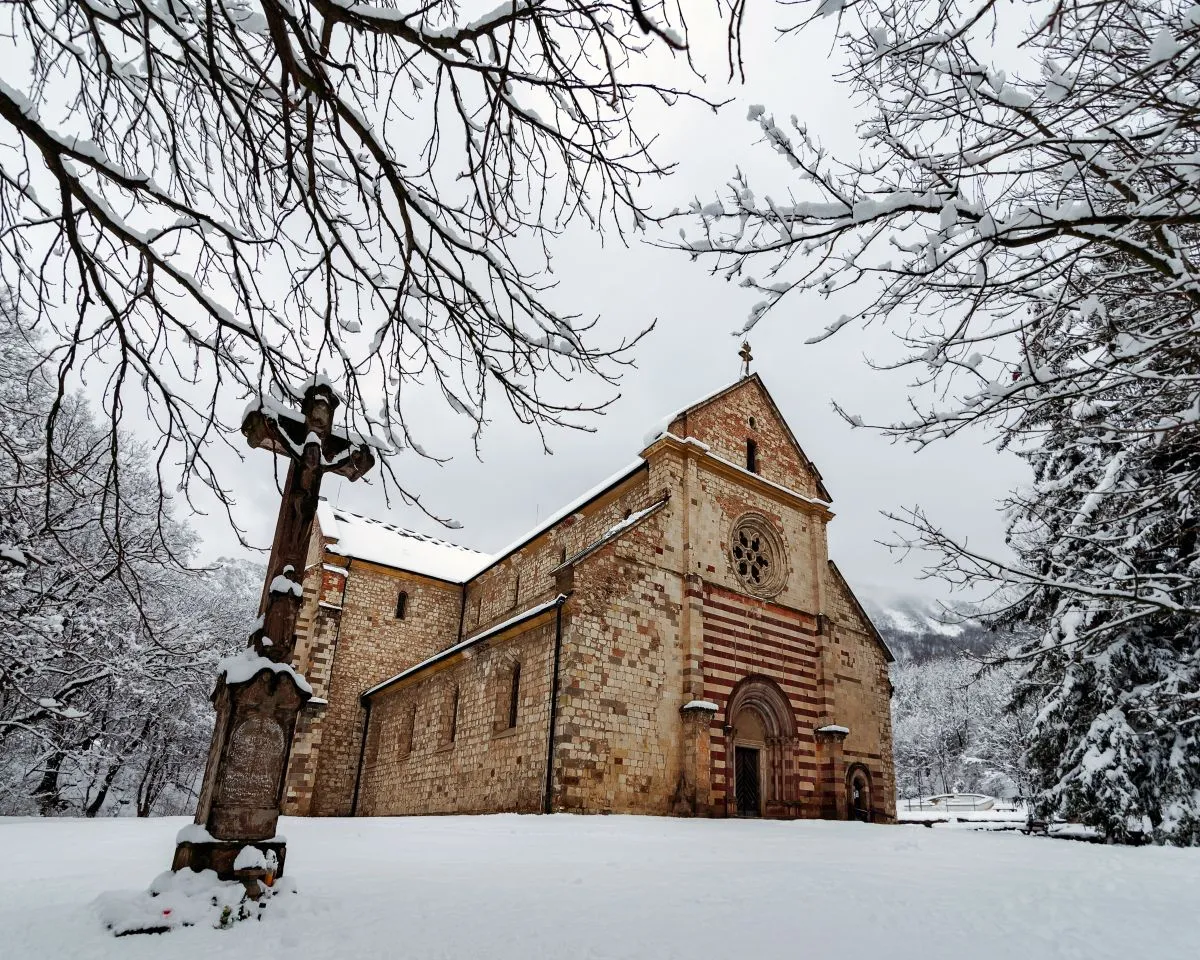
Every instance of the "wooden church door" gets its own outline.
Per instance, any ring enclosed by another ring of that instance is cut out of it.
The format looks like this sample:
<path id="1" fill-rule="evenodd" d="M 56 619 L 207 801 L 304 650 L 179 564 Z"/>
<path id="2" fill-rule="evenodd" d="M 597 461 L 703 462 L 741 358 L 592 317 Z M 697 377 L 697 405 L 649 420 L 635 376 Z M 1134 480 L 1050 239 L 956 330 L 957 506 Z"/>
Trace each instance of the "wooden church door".
<path id="1" fill-rule="evenodd" d="M 736 789 L 737 811 L 739 816 L 756 817 L 761 816 L 760 750 L 756 748 L 737 746 L 735 752 Z"/>

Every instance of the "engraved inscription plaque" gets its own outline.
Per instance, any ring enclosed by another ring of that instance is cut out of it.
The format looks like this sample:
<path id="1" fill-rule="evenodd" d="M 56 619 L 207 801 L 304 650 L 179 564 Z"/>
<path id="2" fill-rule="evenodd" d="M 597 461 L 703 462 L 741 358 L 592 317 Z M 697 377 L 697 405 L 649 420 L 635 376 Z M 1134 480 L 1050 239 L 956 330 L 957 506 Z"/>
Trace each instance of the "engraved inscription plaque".
<path id="1" fill-rule="evenodd" d="M 278 722 L 269 716 L 252 715 L 242 721 L 231 735 L 220 796 L 221 806 L 274 807 L 285 758 L 286 737 Z"/>

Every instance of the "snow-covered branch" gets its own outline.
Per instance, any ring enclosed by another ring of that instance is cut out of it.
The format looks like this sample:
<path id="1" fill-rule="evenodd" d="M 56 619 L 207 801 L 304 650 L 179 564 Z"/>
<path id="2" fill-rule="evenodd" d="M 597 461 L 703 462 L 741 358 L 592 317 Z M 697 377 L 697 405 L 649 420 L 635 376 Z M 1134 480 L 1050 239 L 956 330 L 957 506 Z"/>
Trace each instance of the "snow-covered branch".
<path id="1" fill-rule="evenodd" d="M 666 173 L 633 119 L 636 100 L 671 103 L 691 93 L 652 81 L 653 49 L 682 49 L 687 41 L 682 6 L 673 0 L 508 0 L 502 3 L 353 3 L 346 0 L 67 0 L 20 0 L 14 6 L 8 70 L 0 80 L 0 122 L 8 131 L 0 176 L 0 276 L 30 321 L 47 330 L 55 375 L 64 390 L 93 371 L 106 377 L 105 410 L 115 432 L 135 409 L 156 433 L 158 463 L 182 463 L 184 496 L 198 483 L 229 500 L 207 452 L 240 425 L 221 419 L 247 399 L 271 394 L 295 399 L 302 383 L 324 369 L 339 383 L 350 428 L 381 439 L 389 450 L 421 454 L 408 383 L 430 384 L 479 431 L 496 401 L 529 425 L 580 427 L 608 400 L 584 401 L 567 384 L 581 375 L 614 385 L 637 337 L 603 344 L 594 323 L 554 302 L 546 276 L 552 240 L 574 219 L 622 235 L 644 224 L 641 185 Z"/>
<path id="2" fill-rule="evenodd" d="M 1041 813 L 1082 818 L 1111 838 L 1200 843 L 1200 728 L 1195 722 L 1200 681 L 1200 544 L 1196 494 L 1200 486 L 1200 87 L 1200 5 L 1152 0 L 1033 0 L 1017 4 L 925 0 L 824 0 L 803 4 L 809 19 L 834 17 L 847 64 L 843 77 L 853 100 L 866 105 L 858 152 L 832 157 L 798 115 L 783 121 L 763 104 L 748 111 L 755 130 L 793 174 L 788 195 L 760 196 L 741 172 L 715 199 L 695 203 L 679 247 L 757 294 L 745 330 L 790 306 L 793 316 L 819 316 L 821 300 L 833 305 L 818 341 L 852 325 L 883 327 L 899 337 L 905 355 L 885 365 L 913 372 L 912 414 L 875 425 L 920 447 L 974 427 L 1027 460 L 1034 477 L 1005 503 L 1008 556 L 985 556 L 917 511 L 907 517 L 903 544 L 934 551 L 930 575 L 992 594 L 991 625 L 1014 629 L 1021 638 L 1004 658 L 1020 667 L 1016 706 L 1032 711 L 1027 760 Z M 856 411 L 844 410 L 850 424 L 865 425 Z"/>

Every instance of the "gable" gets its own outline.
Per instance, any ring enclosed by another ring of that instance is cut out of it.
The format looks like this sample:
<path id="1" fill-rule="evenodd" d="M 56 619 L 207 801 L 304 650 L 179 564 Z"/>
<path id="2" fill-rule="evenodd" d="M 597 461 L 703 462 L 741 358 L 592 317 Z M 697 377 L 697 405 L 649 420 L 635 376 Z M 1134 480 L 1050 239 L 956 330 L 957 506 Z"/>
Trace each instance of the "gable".
<path id="1" fill-rule="evenodd" d="M 756 450 L 757 472 L 766 479 L 809 497 L 827 502 L 831 499 L 818 470 L 804 452 L 758 374 L 754 374 L 680 412 L 671 421 L 668 432 L 680 437 L 692 437 L 708 446 L 715 455 L 740 467 L 746 466 L 748 441 L 753 441 Z"/>

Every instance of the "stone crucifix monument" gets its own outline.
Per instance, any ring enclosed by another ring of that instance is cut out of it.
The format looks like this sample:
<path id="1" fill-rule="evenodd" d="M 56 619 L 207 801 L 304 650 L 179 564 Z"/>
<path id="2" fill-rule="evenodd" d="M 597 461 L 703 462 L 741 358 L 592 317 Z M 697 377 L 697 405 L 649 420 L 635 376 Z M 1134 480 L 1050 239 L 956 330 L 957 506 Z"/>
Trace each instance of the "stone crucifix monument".
<path id="1" fill-rule="evenodd" d="M 275 833 L 297 713 L 311 696 L 311 688 L 292 667 L 306 556 L 324 474 L 335 474 L 356 481 L 375 465 L 368 445 L 333 430 L 333 415 L 339 401 L 330 385 L 318 381 L 306 389 L 299 412 L 264 399 L 247 409 L 241 429 L 251 447 L 268 450 L 290 461 L 269 562 L 260 618 L 243 653 L 223 660 L 212 699 L 217 716 L 195 818 L 178 836 L 172 869 L 215 870 L 222 879 L 242 879 L 253 892 L 259 877 L 282 874 L 286 852 L 284 840 Z"/>

